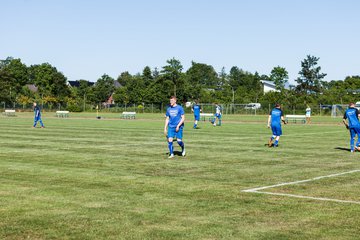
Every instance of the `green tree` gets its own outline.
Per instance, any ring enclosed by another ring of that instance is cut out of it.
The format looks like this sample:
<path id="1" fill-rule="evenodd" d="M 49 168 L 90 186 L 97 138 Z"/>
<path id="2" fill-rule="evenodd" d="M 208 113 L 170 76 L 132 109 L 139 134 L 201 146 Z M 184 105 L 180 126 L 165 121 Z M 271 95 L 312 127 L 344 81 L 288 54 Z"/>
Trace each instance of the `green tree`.
<path id="1" fill-rule="evenodd" d="M 270 80 L 273 81 L 276 87 L 276 89 L 281 91 L 284 90 L 285 85 L 288 81 L 288 73 L 285 68 L 278 66 L 272 69 L 270 76 Z"/>
<path id="2" fill-rule="evenodd" d="M 123 72 L 119 75 L 121 76 L 118 76 L 117 80 L 122 86 L 126 86 L 128 82 L 132 79 L 132 75 L 128 72 L 127 71 Z"/>
<path id="3" fill-rule="evenodd" d="M 26 65 L 22 63 L 20 59 L 15 59 L 11 57 L 9 57 L 5 60 L 1 60 L 0 64 L 0 68 L 1 70 L 7 77 L 3 79 L 4 82 L 6 78 L 6 83 L 4 83 L 3 87 L 7 86 L 8 88 L 9 89 L 4 89 L 9 95 L 9 101 L 15 101 L 15 100 L 19 94 L 20 96 L 22 89 L 22 87 L 28 83 L 29 81 L 28 69 Z"/>
<path id="4" fill-rule="evenodd" d="M 129 101 L 132 103 L 140 104 L 144 102 L 145 101 L 144 96 L 144 94 L 146 90 L 145 82 L 142 76 L 138 75 L 134 77 L 126 84 L 127 90 L 128 91 L 127 93 L 129 97 Z"/>
<path id="5" fill-rule="evenodd" d="M 146 66 L 143 70 L 142 77 L 145 82 L 148 82 L 153 80 L 154 78 L 152 74 L 152 72 L 149 66 Z"/>
<path id="6" fill-rule="evenodd" d="M 106 74 L 105 74 L 99 79 L 98 79 L 95 85 L 94 90 L 95 102 L 98 103 L 106 102 L 113 93 L 115 89 L 114 83 L 114 79 L 109 76 Z"/>
<path id="7" fill-rule="evenodd" d="M 218 84 L 218 78 L 217 73 L 211 65 L 209 65 L 201 63 L 192 62 L 192 66 L 187 70 L 186 74 L 189 81 L 191 85 L 199 85 L 203 87 L 209 87 L 213 88 L 217 86 Z"/>
<path id="8" fill-rule="evenodd" d="M 172 81 L 173 85 L 173 93 L 175 97 L 177 93 L 177 86 L 180 82 L 180 81 L 182 74 L 183 67 L 180 62 L 180 61 L 174 58 L 167 60 L 168 65 L 164 66 L 163 65 L 163 70 L 160 72 L 164 74 L 166 78 Z"/>
<path id="9" fill-rule="evenodd" d="M 40 96 L 46 96 L 57 97 L 58 101 L 62 101 L 66 96 L 70 95 L 70 91 L 67 85 L 67 78 L 60 72 L 56 68 L 52 66 L 48 63 L 42 63 L 44 64 L 30 66 L 29 70 L 30 74 L 30 82 L 36 85 L 38 89 Z"/>
<path id="10" fill-rule="evenodd" d="M 12 93 L 11 95 L 12 78 L 9 73 L 0 68 L 0 101 L 8 103 L 12 101 L 11 97 Z"/>
<path id="11" fill-rule="evenodd" d="M 186 85 L 185 89 L 187 90 L 184 92 L 190 96 L 188 98 L 194 99 L 198 99 L 200 97 L 201 89 L 202 88 L 210 88 L 214 89 L 215 88 L 219 85 L 218 82 L 219 82 L 218 78 L 217 73 L 212 66 L 206 64 L 200 63 L 192 62 L 192 66 L 187 70 L 186 75 Z"/>
<path id="12" fill-rule="evenodd" d="M 115 102 L 115 103 L 119 103 L 128 104 L 129 102 L 129 98 L 128 94 L 127 87 L 121 87 L 116 89 L 114 95 L 113 94 L 113 98 Z"/>
<path id="13" fill-rule="evenodd" d="M 299 73 L 300 77 L 297 78 L 296 81 L 298 84 L 296 88 L 299 92 L 310 94 L 313 93 L 319 93 L 321 90 L 321 80 L 328 74 L 322 73 L 320 73 L 321 69 L 321 67 L 316 65 L 318 65 L 319 58 L 318 58 L 314 56 L 307 55 L 307 58 L 302 61 L 301 64 L 302 69 Z"/>

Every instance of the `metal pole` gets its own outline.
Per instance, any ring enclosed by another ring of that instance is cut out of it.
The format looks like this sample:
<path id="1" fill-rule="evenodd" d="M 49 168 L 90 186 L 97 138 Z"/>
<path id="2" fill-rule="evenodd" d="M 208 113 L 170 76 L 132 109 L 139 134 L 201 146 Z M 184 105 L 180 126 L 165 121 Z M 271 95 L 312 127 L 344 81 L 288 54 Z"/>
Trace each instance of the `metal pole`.
<path id="1" fill-rule="evenodd" d="M 84 99 L 83 110 L 85 113 L 85 96 L 86 96 L 84 92 Z"/>

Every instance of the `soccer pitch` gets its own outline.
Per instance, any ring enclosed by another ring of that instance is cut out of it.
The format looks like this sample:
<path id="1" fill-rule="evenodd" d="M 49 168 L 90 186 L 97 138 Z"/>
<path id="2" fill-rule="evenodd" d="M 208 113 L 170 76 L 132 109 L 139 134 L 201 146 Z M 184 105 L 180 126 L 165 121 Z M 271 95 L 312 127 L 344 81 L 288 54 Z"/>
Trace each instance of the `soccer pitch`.
<path id="1" fill-rule="evenodd" d="M 214 127 L 208 122 L 199 122 L 200 129 L 192 129 L 192 116 L 188 114 L 183 137 L 188 156 L 167 159 L 167 143 L 163 134 L 164 118 L 162 114 L 140 114 L 136 120 L 121 120 L 110 114 L 100 121 L 89 115 L 73 114 L 67 119 L 58 119 L 49 114 L 43 117 L 46 129 L 32 128 L 32 115 L 19 113 L 17 117 L 0 117 L 0 239 L 358 239 L 360 230 L 359 212 L 360 208 L 360 153 L 350 154 L 349 149 L 349 133 L 341 123 L 341 118 L 315 117 L 312 125 L 290 124 L 284 126 L 278 149 L 265 147 L 271 132 L 266 126 L 267 116 L 224 116 L 222 127 Z M 180 147 L 175 143 L 175 152 L 180 152 Z"/>

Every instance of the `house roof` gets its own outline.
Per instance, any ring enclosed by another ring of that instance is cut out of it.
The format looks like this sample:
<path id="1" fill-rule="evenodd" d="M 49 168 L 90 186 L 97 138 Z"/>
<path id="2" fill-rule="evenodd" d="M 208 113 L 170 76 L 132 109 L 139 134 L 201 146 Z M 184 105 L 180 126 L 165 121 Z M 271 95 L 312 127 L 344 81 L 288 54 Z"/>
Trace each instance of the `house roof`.
<path id="1" fill-rule="evenodd" d="M 80 85 L 80 81 L 76 80 L 74 81 L 68 81 L 68 85 L 72 87 L 79 87 Z M 93 86 L 94 84 L 94 82 L 87 81 L 88 85 L 89 86 Z"/>
<path id="2" fill-rule="evenodd" d="M 115 79 L 114 84 L 115 88 L 118 88 L 123 86 L 116 80 Z"/>
<path id="3" fill-rule="evenodd" d="M 261 80 L 259 81 L 265 85 L 263 86 L 271 87 L 269 88 L 274 88 L 275 90 L 276 86 L 275 83 L 272 81 L 265 80 Z M 291 84 L 290 86 L 289 82 L 286 82 L 284 86 L 284 88 L 289 90 L 290 88 L 291 90 Z"/>
<path id="4" fill-rule="evenodd" d="M 33 84 L 27 84 L 26 87 L 32 92 L 37 92 L 38 91 L 38 87 Z"/>
<path id="5" fill-rule="evenodd" d="M 273 81 L 261 80 L 259 81 L 264 84 L 266 86 L 271 87 L 275 89 L 276 87 L 275 83 Z"/>

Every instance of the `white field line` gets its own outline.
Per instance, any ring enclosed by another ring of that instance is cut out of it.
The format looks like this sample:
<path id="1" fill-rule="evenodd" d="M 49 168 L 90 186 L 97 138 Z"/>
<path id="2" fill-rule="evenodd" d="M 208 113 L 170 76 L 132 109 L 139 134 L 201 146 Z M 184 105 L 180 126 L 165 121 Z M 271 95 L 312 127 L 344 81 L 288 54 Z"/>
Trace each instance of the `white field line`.
<path id="1" fill-rule="evenodd" d="M 272 188 L 281 187 L 279 186 L 293 185 L 301 183 L 309 182 L 319 180 L 325 178 L 337 177 L 338 176 L 349 174 L 357 172 L 360 172 L 360 169 L 356 170 L 354 170 L 346 172 L 328 175 L 316 177 L 314 178 L 303 180 L 291 182 L 282 183 L 273 185 L 260 187 L 244 190 L 241 191 L 244 192 L 255 193 L 272 195 L 285 196 L 299 198 L 316 200 L 325 201 L 330 201 L 334 202 L 347 203 L 360 204 L 360 201 L 341 200 L 337 199 L 326 198 L 316 197 L 306 196 L 293 194 L 277 193 L 262 191 L 261 190 Z"/>
<path id="2" fill-rule="evenodd" d="M 264 194 L 271 195 L 284 196 L 297 198 L 308 199 L 322 201 L 329 201 L 334 202 L 345 203 L 360 204 L 360 201 L 343 200 L 337 199 L 326 198 L 316 197 L 307 196 L 291 194 L 279 193 L 266 192 L 260 191 L 253 191 L 253 193 Z"/>

